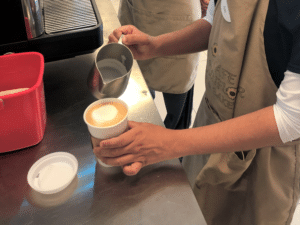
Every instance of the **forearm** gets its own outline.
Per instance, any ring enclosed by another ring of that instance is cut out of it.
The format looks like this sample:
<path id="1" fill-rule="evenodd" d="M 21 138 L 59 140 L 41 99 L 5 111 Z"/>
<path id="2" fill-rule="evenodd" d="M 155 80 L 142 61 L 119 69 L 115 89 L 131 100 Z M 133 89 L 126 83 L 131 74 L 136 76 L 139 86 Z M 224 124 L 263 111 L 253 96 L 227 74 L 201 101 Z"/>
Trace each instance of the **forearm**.
<path id="1" fill-rule="evenodd" d="M 155 55 L 159 57 L 165 56 L 185 54 L 198 52 L 202 51 L 207 50 L 208 46 L 208 42 L 211 29 L 211 25 L 205 20 L 201 19 L 196 21 L 190 25 L 180 30 L 174 32 L 161 35 L 154 38 L 155 51 Z"/>
<path id="2" fill-rule="evenodd" d="M 226 152 L 231 152 L 247 150 L 268 146 L 272 146 L 282 144 L 277 127 L 272 106 L 260 110 L 243 116 L 242 116 L 219 123 L 202 127 L 184 130 L 175 131 L 178 137 L 176 145 L 176 152 L 181 156 L 203 154 L 208 154 Z"/>

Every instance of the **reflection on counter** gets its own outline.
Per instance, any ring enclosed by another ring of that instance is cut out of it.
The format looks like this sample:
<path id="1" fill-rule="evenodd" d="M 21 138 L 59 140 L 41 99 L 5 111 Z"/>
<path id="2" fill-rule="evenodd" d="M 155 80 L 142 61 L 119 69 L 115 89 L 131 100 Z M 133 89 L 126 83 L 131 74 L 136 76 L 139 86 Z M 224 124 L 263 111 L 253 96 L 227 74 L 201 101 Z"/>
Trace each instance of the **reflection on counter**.
<path id="1" fill-rule="evenodd" d="M 26 195 L 26 197 L 29 203 L 34 206 L 41 208 L 47 208 L 61 205 L 67 201 L 72 195 L 77 188 L 78 186 L 78 177 L 76 176 L 67 188 L 57 193 L 53 194 L 43 194 L 38 192 L 31 188 L 29 190 Z"/>
<path id="2" fill-rule="evenodd" d="M 141 87 L 135 80 L 131 79 L 126 90 L 119 98 L 127 103 L 129 107 L 134 105 L 141 101 L 145 94 L 147 97 L 147 90 L 141 90 Z M 145 93 L 144 95 L 141 95 L 140 92 Z"/>
<path id="3" fill-rule="evenodd" d="M 96 166 L 94 190 L 94 197 L 90 213 L 93 217 L 93 221 L 101 221 L 101 224 L 122 224 L 122 222 L 131 220 L 130 224 L 147 224 L 145 220 L 145 214 L 151 214 L 151 212 L 143 211 L 141 206 L 145 203 L 148 204 L 153 201 L 157 203 L 153 205 L 157 208 L 167 208 L 177 206 L 173 201 L 165 201 L 166 195 L 159 196 L 158 193 L 167 188 L 170 188 L 170 185 L 180 188 L 182 184 L 181 180 L 184 175 L 181 171 L 181 167 L 168 164 L 157 166 L 145 167 L 135 176 L 126 176 L 120 169 L 117 173 L 108 174 L 102 166 L 97 163 Z M 158 219 L 154 218 L 152 222 Z M 179 196 L 174 196 L 175 198 Z"/>
<path id="4" fill-rule="evenodd" d="M 27 148 L 22 150 L 13 152 L 11 153 L 1 154 L 0 173 L 0 224 L 7 223 L 18 213 L 24 200 L 24 196 L 27 190 L 28 185 L 27 182 L 27 174 L 31 166 L 39 155 L 39 151 L 31 148 Z"/>

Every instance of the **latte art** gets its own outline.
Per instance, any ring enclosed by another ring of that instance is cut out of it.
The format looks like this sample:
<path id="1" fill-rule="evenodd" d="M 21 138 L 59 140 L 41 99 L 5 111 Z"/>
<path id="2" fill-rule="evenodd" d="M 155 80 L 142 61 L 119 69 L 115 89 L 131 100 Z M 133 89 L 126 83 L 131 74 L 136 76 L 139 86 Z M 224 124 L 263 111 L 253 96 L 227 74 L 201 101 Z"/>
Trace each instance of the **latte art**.
<path id="1" fill-rule="evenodd" d="M 88 123 L 94 126 L 101 127 L 107 127 L 115 125 L 122 121 L 126 116 L 127 112 L 127 108 L 122 104 L 118 102 L 105 102 L 107 103 L 102 103 L 95 105 L 89 109 L 86 115 L 86 119 Z"/>
<path id="2" fill-rule="evenodd" d="M 104 106 L 103 106 L 94 110 L 91 115 L 92 115 L 92 118 L 95 123 L 99 123 L 99 124 L 113 120 L 117 116 L 118 112 L 118 111 L 115 106 L 111 105 L 106 105 Z"/>

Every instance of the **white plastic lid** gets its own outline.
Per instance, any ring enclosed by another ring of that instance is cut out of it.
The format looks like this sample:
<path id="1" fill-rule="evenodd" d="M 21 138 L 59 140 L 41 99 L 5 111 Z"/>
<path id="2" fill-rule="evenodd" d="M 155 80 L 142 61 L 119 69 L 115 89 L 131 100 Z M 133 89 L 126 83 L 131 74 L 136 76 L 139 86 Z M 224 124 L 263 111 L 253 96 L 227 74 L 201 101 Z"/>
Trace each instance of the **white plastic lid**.
<path id="1" fill-rule="evenodd" d="M 58 192 L 66 188 L 72 181 L 77 174 L 78 166 L 78 162 L 76 158 L 72 154 L 65 152 L 56 152 L 47 155 L 41 158 L 36 162 L 33 165 L 30 169 L 28 173 L 27 178 L 29 185 L 36 191 L 45 194 L 53 194 Z"/>

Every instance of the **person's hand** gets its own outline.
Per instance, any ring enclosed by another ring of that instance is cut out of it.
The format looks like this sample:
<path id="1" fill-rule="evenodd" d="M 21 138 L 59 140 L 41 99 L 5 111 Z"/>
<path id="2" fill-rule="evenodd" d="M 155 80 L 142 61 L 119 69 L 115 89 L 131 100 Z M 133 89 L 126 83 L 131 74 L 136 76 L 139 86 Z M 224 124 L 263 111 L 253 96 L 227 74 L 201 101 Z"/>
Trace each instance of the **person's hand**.
<path id="1" fill-rule="evenodd" d="M 142 123 L 130 121 L 128 122 L 129 130 L 118 137 L 106 140 L 101 142 L 99 147 L 94 147 L 94 153 L 100 160 L 106 164 L 116 166 L 123 166 L 123 172 L 127 175 L 134 175 L 138 173 L 142 167 L 158 162 L 181 157 L 180 153 L 176 149 L 176 142 L 178 138 L 176 135 L 176 131 L 164 128 L 163 127 L 147 123 Z"/>
<path id="2" fill-rule="evenodd" d="M 149 59 L 155 57 L 155 49 L 154 40 L 155 38 L 138 30 L 135 26 L 130 25 L 126 25 L 114 30 L 109 36 L 109 43 L 115 42 L 119 42 L 118 41 L 122 34 L 124 34 L 124 35 L 122 39 L 122 43 L 128 47 L 132 52 L 135 59 L 138 60 L 144 60 Z"/>

